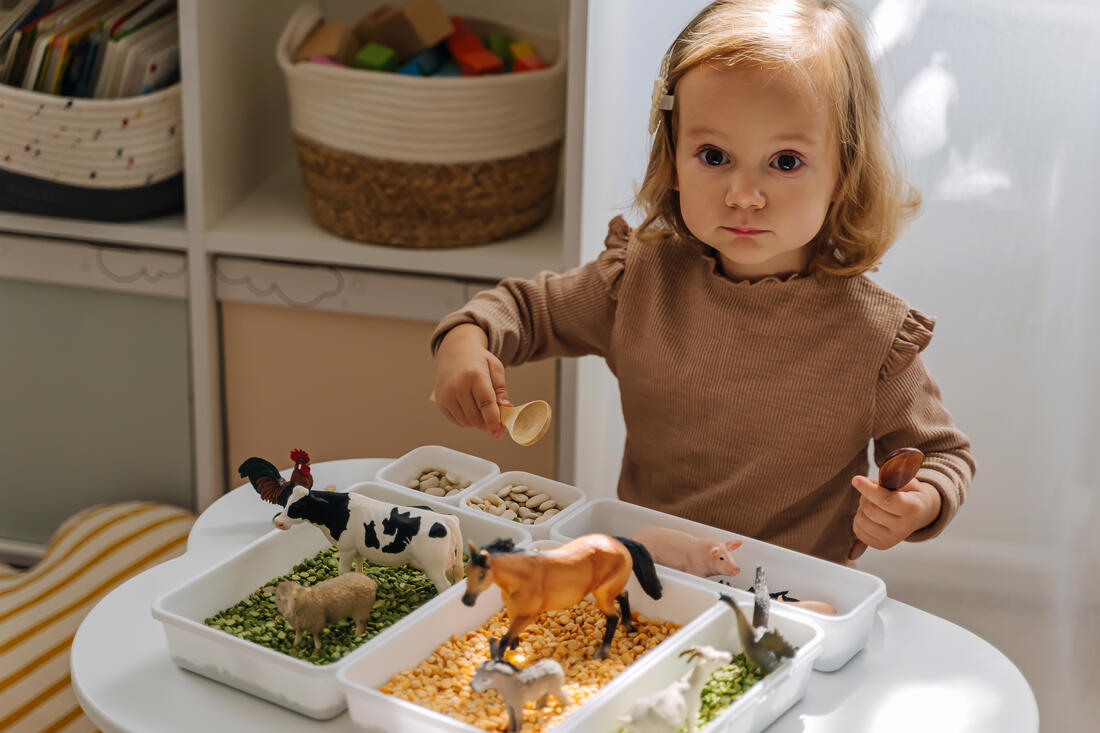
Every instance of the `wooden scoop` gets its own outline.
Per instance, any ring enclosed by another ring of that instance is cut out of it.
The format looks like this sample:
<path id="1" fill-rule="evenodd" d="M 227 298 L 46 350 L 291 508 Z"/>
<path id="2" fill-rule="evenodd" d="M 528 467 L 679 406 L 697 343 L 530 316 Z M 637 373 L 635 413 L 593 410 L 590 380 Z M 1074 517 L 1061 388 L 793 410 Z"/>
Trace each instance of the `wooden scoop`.
<path id="1" fill-rule="evenodd" d="M 879 485 L 889 490 L 896 491 L 913 480 L 922 464 L 924 456 L 923 452 L 915 448 L 908 447 L 894 450 L 889 454 L 879 470 L 878 481 Z M 867 550 L 867 545 L 861 541 L 857 540 L 849 553 L 849 560 L 857 559 Z"/>
<path id="2" fill-rule="evenodd" d="M 513 440 L 519 445 L 528 446 L 532 445 L 541 439 L 548 431 L 551 423 L 552 411 L 548 402 L 541 400 L 534 400 L 518 406 L 511 406 L 499 405 L 501 420 Z M 435 402 L 434 391 L 430 394 L 430 399 Z"/>

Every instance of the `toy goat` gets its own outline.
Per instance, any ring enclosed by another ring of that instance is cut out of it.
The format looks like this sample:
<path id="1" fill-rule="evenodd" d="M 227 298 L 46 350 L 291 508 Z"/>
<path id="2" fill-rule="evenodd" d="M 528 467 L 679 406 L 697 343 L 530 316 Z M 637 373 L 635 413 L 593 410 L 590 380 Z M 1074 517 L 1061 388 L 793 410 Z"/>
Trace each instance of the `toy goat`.
<path id="1" fill-rule="evenodd" d="M 522 670 L 500 656 L 503 652 L 497 639 L 490 639 L 491 658 L 480 665 L 470 683 L 472 690 L 480 692 L 493 687 L 504 699 L 509 715 L 508 733 L 515 733 L 522 726 L 524 709 L 526 702 L 537 699 L 536 707 L 543 708 L 551 694 L 558 700 L 563 708 L 569 706 L 569 699 L 563 688 L 564 674 L 561 664 L 551 659 L 544 659 Z"/>
<path id="2" fill-rule="evenodd" d="M 733 559 L 732 552 L 743 544 L 740 540 L 721 542 L 695 537 L 683 531 L 658 527 L 651 527 L 640 530 L 633 535 L 632 539 L 644 545 L 648 550 L 656 563 L 701 577 L 716 575 L 735 576 L 740 572 L 740 568 Z"/>
<path id="3" fill-rule="evenodd" d="M 678 733 L 685 724 L 689 733 L 695 733 L 700 702 L 700 693 L 706 681 L 715 670 L 731 662 L 731 653 L 704 646 L 687 648 L 679 656 L 686 656 L 691 668 L 681 679 L 654 695 L 637 701 L 629 708 L 626 716 L 618 718 L 627 733 Z"/>
<path id="4" fill-rule="evenodd" d="M 769 630 L 770 598 L 767 588 L 765 573 L 762 567 L 757 566 L 754 587 L 754 612 L 751 624 L 736 602 L 729 596 L 721 593 L 718 598 L 732 608 L 736 618 L 737 632 L 744 654 L 766 674 L 773 672 L 784 659 L 794 657 L 796 650 L 777 630 Z"/>
<path id="5" fill-rule="evenodd" d="M 325 624 L 351 617 L 356 623 L 356 637 L 362 634 L 375 602 L 377 591 L 377 583 L 369 577 L 360 573 L 347 573 L 306 588 L 295 581 L 282 581 L 276 587 L 268 586 L 263 590 L 274 595 L 277 608 L 296 632 L 293 646 L 298 646 L 304 630 L 313 636 L 315 649 L 321 648 L 320 634 Z"/>

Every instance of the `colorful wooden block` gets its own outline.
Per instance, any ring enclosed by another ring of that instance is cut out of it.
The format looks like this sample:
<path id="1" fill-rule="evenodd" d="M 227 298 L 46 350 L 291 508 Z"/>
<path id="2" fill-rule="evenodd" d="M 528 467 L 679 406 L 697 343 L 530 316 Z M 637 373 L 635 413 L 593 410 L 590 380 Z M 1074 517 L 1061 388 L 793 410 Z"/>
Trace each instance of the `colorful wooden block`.
<path id="1" fill-rule="evenodd" d="M 413 58 L 412 62 L 417 64 L 422 74 L 427 76 L 435 74 L 450 58 L 445 48 L 440 44 L 427 49 Z"/>
<path id="2" fill-rule="evenodd" d="M 361 47 L 372 41 L 378 41 L 378 34 L 377 30 L 380 25 L 382 20 L 394 12 L 393 6 L 389 4 L 384 4 L 362 17 L 355 27 L 354 31 Z"/>
<path id="3" fill-rule="evenodd" d="M 463 75 L 470 76 L 503 72 L 503 62 L 495 55 L 485 48 L 475 51 L 466 51 L 455 58 Z"/>
<path id="4" fill-rule="evenodd" d="M 447 38 L 452 32 L 451 22 L 435 0 L 407 0 L 401 7 L 385 10 L 379 9 L 363 18 L 357 26 L 357 32 L 361 41 L 365 43 L 374 42 L 394 49 L 399 59 L 406 60 Z"/>
<path id="5" fill-rule="evenodd" d="M 318 63 L 324 65 L 328 65 L 340 67 L 344 65 L 326 56 L 318 55 L 314 55 L 308 60 L 312 63 Z"/>
<path id="6" fill-rule="evenodd" d="M 512 72 L 530 71 L 548 68 L 548 64 L 536 54 L 533 54 L 516 60 L 512 67 Z"/>
<path id="7" fill-rule="evenodd" d="M 536 54 L 536 52 L 532 45 L 528 42 L 518 41 L 519 42 L 514 42 L 508 47 L 513 60 L 527 57 Z"/>
<path id="8" fill-rule="evenodd" d="M 395 51 L 391 48 L 373 42 L 367 44 L 355 54 L 354 60 L 356 67 L 378 71 L 391 71 L 397 69 L 397 57 Z"/>
<path id="9" fill-rule="evenodd" d="M 297 61 L 308 61 L 314 56 L 324 56 L 348 65 L 353 62 L 355 53 L 358 46 L 355 36 L 347 24 L 341 21 L 334 21 L 325 23 L 312 32 L 305 40 L 299 48 L 295 57 Z"/>
<path id="10" fill-rule="evenodd" d="M 513 60 L 509 49 L 510 45 L 514 42 L 512 38 L 502 33 L 495 32 L 489 34 L 486 38 L 486 44 L 487 48 L 502 60 L 506 69 L 509 68 Z"/>
<path id="11" fill-rule="evenodd" d="M 407 62 L 399 68 L 398 68 L 396 73 L 414 76 L 425 76 L 417 62 L 414 59 Z"/>
<path id="12" fill-rule="evenodd" d="M 445 62 L 432 76 L 456 77 L 461 75 L 461 71 L 457 63 L 452 59 Z"/>

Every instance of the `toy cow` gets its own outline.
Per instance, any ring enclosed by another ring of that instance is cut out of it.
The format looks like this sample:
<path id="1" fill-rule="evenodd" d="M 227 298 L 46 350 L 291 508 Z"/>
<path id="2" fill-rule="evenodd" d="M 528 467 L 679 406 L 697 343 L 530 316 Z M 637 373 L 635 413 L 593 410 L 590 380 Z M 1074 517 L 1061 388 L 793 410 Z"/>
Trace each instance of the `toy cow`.
<path id="1" fill-rule="evenodd" d="M 358 494 L 309 490 L 301 486 L 295 486 L 281 513 L 274 517 L 273 522 L 277 528 L 285 530 L 304 520 L 317 527 L 338 551 L 340 574 L 348 572 L 363 559 L 384 566 L 411 565 L 423 571 L 441 593 L 463 577 L 461 530 L 457 516 L 434 512 L 424 508 L 398 506 Z"/>
<path id="2" fill-rule="evenodd" d="M 277 608 L 296 632 L 293 646 L 298 646 L 304 630 L 312 635 L 316 649 L 321 649 L 320 634 L 325 624 L 351 617 L 356 623 L 356 636 L 361 635 L 370 616 L 377 595 L 377 582 L 362 573 L 349 573 L 306 587 L 292 581 L 282 581 L 276 587 L 268 586 L 263 590 L 274 595 Z"/>
<path id="3" fill-rule="evenodd" d="M 740 539 L 723 543 L 695 537 L 683 531 L 658 527 L 641 529 L 633 535 L 632 539 L 644 545 L 648 550 L 656 563 L 702 577 L 713 575 L 735 576 L 741 571 L 733 558 L 732 552 L 742 545 Z"/>

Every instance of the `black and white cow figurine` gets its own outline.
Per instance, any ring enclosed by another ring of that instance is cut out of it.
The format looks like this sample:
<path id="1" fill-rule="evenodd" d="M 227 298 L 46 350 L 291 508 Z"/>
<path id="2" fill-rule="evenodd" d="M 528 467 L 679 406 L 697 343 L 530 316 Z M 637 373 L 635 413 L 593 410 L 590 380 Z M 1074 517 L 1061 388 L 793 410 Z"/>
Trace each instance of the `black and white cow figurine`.
<path id="1" fill-rule="evenodd" d="M 424 508 L 398 506 L 358 494 L 310 490 L 300 486 L 295 486 L 282 511 L 272 520 L 277 528 L 287 530 L 294 524 L 306 521 L 317 527 L 337 550 L 339 558 L 339 574 L 347 572 L 362 559 L 384 566 L 411 565 L 423 571 L 441 593 L 464 576 L 461 530 L 457 516 L 434 512 Z"/>

